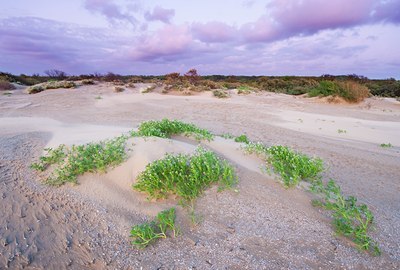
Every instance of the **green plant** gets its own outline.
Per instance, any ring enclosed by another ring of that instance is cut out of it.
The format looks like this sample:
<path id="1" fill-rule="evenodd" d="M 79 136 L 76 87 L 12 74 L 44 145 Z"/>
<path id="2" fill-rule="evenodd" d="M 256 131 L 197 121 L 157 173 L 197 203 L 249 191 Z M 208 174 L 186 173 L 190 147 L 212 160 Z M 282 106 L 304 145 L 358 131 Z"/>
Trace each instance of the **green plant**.
<path id="1" fill-rule="evenodd" d="M 320 178 L 320 174 L 324 169 L 322 160 L 318 158 L 311 158 L 306 155 L 296 152 L 285 146 L 274 146 L 267 148 L 268 157 L 267 158 L 267 162 L 272 165 L 274 171 L 279 174 L 282 178 L 284 185 L 288 187 L 296 185 L 302 180 L 307 180 L 311 182 Z"/>
<path id="2" fill-rule="evenodd" d="M 209 131 L 200 128 L 192 124 L 186 123 L 176 120 L 164 119 L 160 121 L 149 121 L 141 123 L 139 127 L 137 132 L 131 132 L 132 136 L 152 136 L 165 138 L 169 138 L 173 135 L 183 134 L 187 136 L 193 135 L 197 140 L 203 140 L 201 139 L 212 140 L 213 136 Z"/>
<path id="3" fill-rule="evenodd" d="M 235 138 L 235 142 L 239 142 L 248 144 L 249 142 L 249 141 L 246 135 L 243 134 Z"/>
<path id="4" fill-rule="evenodd" d="M 150 199 L 166 198 L 171 194 L 176 194 L 181 198 L 181 202 L 186 205 L 192 204 L 195 198 L 201 195 L 203 191 L 213 183 L 218 183 L 221 190 L 225 188 L 231 187 L 238 181 L 234 171 L 233 167 L 226 162 L 222 160 L 213 153 L 202 148 L 198 148 L 196 152 L 192 156 L 183 154 L 175 155 L 167 154 L 163 159 L 157 160 L 147 165 L 145 170 L 138 176 L 137 181 L 133 188 L 148 194 Z"/>
<path id="5" fill-rule="evenodd" d="M 100 96 L 96 96 L 95 99 L 98 100 L 102 99 L 103 98 L 99 95 Z"/>
<path id="6" fill-rule="evenodd" d="M 229 133 L 225 133 L 220 135 L 219 136 L 225 139 L 233 139 L 236 137 Z"/>
<path id="7" fill-rule="evenodd" d="M 372 251 L 374 255 L 380 255 L 381 252 L 376 242 L 368 235 L 368 231 L 374 219 L 372 212 L 368 208 L 365 204 L 357 204 L 357 199 L 353 196 L 345 197 L 341 194 L 341 190 L 339 186 L 332 178 L 321 191 L 323 193 L 324 197 L 322 201 L 314 202 L 313 205 L 319 205 L 333 212 L 333 225 L 337 233 L 345 236 L 353 240 L 359 249 Z"/>
<path id="8" fill-rule="evenodd" d="M 108 167 L 117 165 L 123 162 L 126 157 L 125 146 L 127 137 L 121 136 L 111 140 L 104 141 L 97 143 L 90 143 L 83 145 L 74 145 L 69 149 L 62 145 L 54 150 L 52 149 L 47 150 L 47 155 L 40 158 L 40 163 L 34 163 L 30 166 L 35 170 L 44 171 L 51 165 L 56 165 L 51 175 L 47 178 L 45 182 L 50 185 L 54 185 L 58 186 L 68 182 L 77 183 L 77 177 L 87 172 L 105 172 Z"/>
<path id="9" fill-rule="evenodd" d="M 132 244 L 139 248 L 145 248 L 151 243 L 160 238 L 167 238 L 167 230 L 172 230 L 174 238 L 177 234 L 177 229 L 175 225 L 175 221 L 176 217 L 175 208 L 171 208 L 158 213 L 158 214 L 154 221 L 141 224 L 133 226 L 131 230 L 131 237 L 135 239 L 132 242 Z"/>
<path id="10" fill-rule="evenodd" d="M 229 96 L 228 92 L 224 90 L 216 89 L 218 90 L 213 90 L 212 92 L 215 97 L 220 98 L 228 98 Z"/>
<path id="11" fill-rule="evenodd" d="M 347 133 L 347 131 L 343 129 L 339 129 L 336 131 L 340 134 Z"/>
<path id="12" fill-rule="evenodd" d="M 237 88 L 237 93 L 240 94 L 246 95 L 251 93 L 252 91 L 252 90 L 249 86 L 245 85 L 242 85 Z"/>
<path id="13" fill-rule="evenodd" d="M 381 146 L 379 147 L 386 148 L 390 148 L 394 146 L 390 143 L 386 143 L 388 144 L 384 143 L 383 143 L 379 145 Z"/>

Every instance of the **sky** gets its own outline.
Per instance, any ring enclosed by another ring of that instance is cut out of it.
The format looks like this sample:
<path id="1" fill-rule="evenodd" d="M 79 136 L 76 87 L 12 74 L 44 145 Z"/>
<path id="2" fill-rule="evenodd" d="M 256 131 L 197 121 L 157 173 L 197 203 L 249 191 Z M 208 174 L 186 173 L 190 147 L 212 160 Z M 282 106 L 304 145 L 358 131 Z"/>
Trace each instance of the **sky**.
<path id="1" fill-rule="evenodd" d="M 43 0 L 0 0 L 0 71 L 16 74 L 43 74 L 45 70 L 56 69 L 64 71 L 71 75 L 112 72 L 122 74 L 157 75 L 175 72 L 184 73 L 194 67 L 200 75 L 220 74 L 225 75 L 289 75 L 310 76 L 350 74 L 362 75 L 371 78 L 400 78 L 400 0 L 271 0 L 267 1 L 249 0 L 216 1 L 212 0 L 146 0 L 71 0 L 65 1 Z"/>

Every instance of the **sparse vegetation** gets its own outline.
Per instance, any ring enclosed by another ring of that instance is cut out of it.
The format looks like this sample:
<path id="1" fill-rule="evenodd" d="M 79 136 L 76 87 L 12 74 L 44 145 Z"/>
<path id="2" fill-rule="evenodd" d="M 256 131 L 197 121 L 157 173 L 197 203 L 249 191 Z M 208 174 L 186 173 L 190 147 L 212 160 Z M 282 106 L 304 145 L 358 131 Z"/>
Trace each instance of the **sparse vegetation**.
<path id="1" fill-rule="evenodd" d="M 198 140 L 202 140 L 204 139 L 209 140 L 213 140 L 213 136 L 208 130 L 202 129 L 198 127 L 193 124 L 186 123 L 176 120 L 164 119 L 160 121 L 149 121 L 141 123 L 139 127 L 137 132 L 132 132 L 132 136 L 152 136 L 165 138 L 169 138 L 173 135 L 177 135 L 182 134 L 186 136 L 194 136 Z"/>
<path id="2" fill-rule="evenodd" d="M 333 223 L 336 233 L 343 235 L 351 239 L 356 244 L 359 249 L 370 251 L 375 255 L 380 255 L 381 253 L 380 249 L 377 243 L 368 235 L 368 231 L 373 223 L 374 217 L 372 213 L 365 204 L 357 204 L 357 200 L 354 196 L 344 197 L 341 192 L 339 185 L 335 183 L 335 181 L 331 179 L 326 186 L 321 186 L 320 192 L 323 196 L 323 200 L 317 200 L 313 201 L 313 206 L 321 206 L 328 210 L 332 211 Z"/>
<path id="3" fill-rule="evenodd" d="M 336 131 L 340 134 L 348 133 L 347 132 L 347 131 L 343 129 L 339 129 Z"/>
<path id="4" fill-rule="evenodd" d="M 124 91 L 125 89 L 123 87 L 119 86 L 115 86 L 114 88 L 114 92 L 119 93 Z"/>
<path id="5" fill-rule="evenodd" d="M 394 146 L 390 143 L 383 143 L 379 145 L 381 146 L 379 147 L 386 148 L 390 148 Z"/>
<path id="6" fill-rule="evenodd" d="M 175 208 L 171 208 L 160 212 L 152 222 L 145 222 L 145 223 L 133 226 L 131 230 L 131 237 L 135 239 L 132 242 L 132 244 L 139 248 L 144 248 L 153 242 L 160 238 L 168 238 L 168 231 L 171 231 L 174 237 L 177 235 L 178 231 L 175 225 L 175 221 L 176 217 Z"/>
<path id="7" fill-rule="evenodd" d="M 309 97 L 322 96 L 337 96 L 341 97 L 350 102 L 359 102 L 363 100 L 370 95 L 370 93 L 367 87 L 360 84 L 354 81 L 333 81 L 323 80 L 319 82 L 319 85 L 311 89 L 308 93 Z"/>
<path id="8" fill-rule="evenodd" d="M 182 155 L 184 154 L 175 155 L 167 154 L 163 159 L 157 160 L 149 164 L 143 172 L 138 176 L 137 181 L 132 188 L 147 193 L 150 199 L 166 198 L 172 194 L 178 195 L 184 205 L 192 205 L 194 200 L 202 194 L 204 190 L 214 183 L 219 183 L 220 190 L 231 187 L 238 182 L 233 167 L 226 162 L 222 160 L 213 153 L 202 148 L 198 148 L 195 154 L 191 155 Z"/>
<path id="9" fill-rule="evenodd" d="M 95 83 L 96 82 L 92 79 L 85 79 L 80 82 L 84 85 L 94 85 Z"/>
<path id="10" fill-rule="evenodd" d="M 287 147 L 283 146 L 277 146 L 267 147 L 260 143 L 249 142 L 244 149 L 250 153 L 256 153 L 265 159 L 272 167 L 274 172 L 278 173 L 282 178 L 283 182 L 286 187 L 290 187 L 296 185 L 302 180 L 312 181 L 310 189 L 318 196 L 323 198 L 319 200 L 314 200 L 312 205 L 323 207 L 328 210 L 332 211 L 333 223 L 336 232 L 340 235 L 344 235 L 353 241 L 359 249 L 370 251 L 375 255 L 380 255 L 381 253 L 379 246 L 367 233 L 370 228 L 374 218 L 372 213 L 365 204 L 357 204 L 357 199 L 352 196 L 346 198 L 342 195 L 340 187 L 331 179 L 326 186 L 323 184 L 321 174 L 324 169 L 322 160 L 318 158 L 310 158 L 303 154 L 295 152 Z"/>
<path id="11" fill-rule="evenodd" d="M 69 81 L 50 81 L 48 82 L 39 84 L 31 86 L 27 88 L 27 92 L 30 94 L 33 94 L 41 92 L 48 89 L 70 88 L 72 88 L 76 87 L 76 86 L 75 82 Z"/>
<path id="12" fill-rule="evenodd" d="M 112 140 L 108 140 L 97 143 L 90 143 L 83 145 L 73 145 L 70 149 L 63 145 L 61 145 L 55 149 L 44 149 L 48 153 L 44 156 L 40 157 L 39 162 L 31 164 L 31 168 L 40 171 L 44 171 L 50 167 L 54 167 L 50 176 L 46 178 L 45 183 L 52 185 L 59 186 L 67 182 L 77 183 L 77 177 L 87 172 L 105 172 L 107 168 L 122 163 L 126 157 L 125 146 L 127 138 L 126 136 L 121 136 Z"/>
<path id="13" fill-rule="evenodd" d="M 235 142 L 239 142 L 248 144 L 249 142 L 249 141 L 246 135 L 244 134 L 241 135 L 235 138 L 234 142 L 235 140 Z"/>
<path id="14" fill-rule="evenodd" d="M 17 88 L 11 83 L 10 83 L 7 81 L 0 80 L 0 91 L 9 90 L 13 90 Z"/>
<path id="15" fill-rule="evenodd" d="M 212 92 L 215 97 L 220 98 L 228 98 L 229 96 L 228 92 L 224 90 L 218 89 L 214 90 Z"/>

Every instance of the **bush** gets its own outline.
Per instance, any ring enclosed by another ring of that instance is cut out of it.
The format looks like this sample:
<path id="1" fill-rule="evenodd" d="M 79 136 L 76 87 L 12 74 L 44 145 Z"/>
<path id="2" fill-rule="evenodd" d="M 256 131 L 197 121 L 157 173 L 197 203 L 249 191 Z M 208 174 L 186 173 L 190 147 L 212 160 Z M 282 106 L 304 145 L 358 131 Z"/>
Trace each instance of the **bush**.
<path id="1" fill-rule="evenodd" d="M 249 141 L 246 135 L 242 134 L 244 135 L 241 135 L 235 138 L 234 140 L 235 142 L 239 142 L 248 144 L 249 142 Z"/>
<path id="2" fill-rule="evenodd" d="M 0 81 L 0 90 L 13 90 L 17 88 L 13 85 L 14 84 L 7 82 L 9 81 Z"/>
<path id="3" fill-rule="evenodd" d="M 95 83 L 93 79 L 85 79 L 81 81 L 83 85 L 94 85 Z"/>
<path id="4" fill-rule="evenodd" d="M 176 217 L 175 208 L 171 208 L 158 213 L 156 218 L 152 222 L 148 222 L 141 224 L 133 226 L 131 230 L 131 235 L 134 239 L 132 242 L 132 244 L 139 248 L 145 248 L 151 243 L 160 238 L 167 238 L 167 234 L 168 230 L 172 230 L 174 238 L 177 234 L 177 229 L 175 225 L 175 221 Z"/>
<path id="5" fill-rule="evenodd" d="M 354 81 L 330 81 L 322 80 L 318 86 L 310 90 L 307 94 L 311 97 L 320 96 L 339 96 L 350 102 L 359 102 L 363 100 L 370 95 L 369 89 L 367 87 L 360 84 Z"/>
<path id="6" fill-rule="evenodd" d="M 168 138 L 172 136 L 172 135 L 176 135 L 183 134 L 187 136 L 194 135 L 196 139 L 200 140 L 202 139 L 213 140 L 213 135 L 209 131 L 200 128 L 192 124 L 186 123 L 176 120 L 164 119 L 160 121 L 149 121 L 141 123 L 139 127 L 137 132 L 132 132 L 132 136 L 153 136 L 157 137 Z"/>
<path id="7" fill-rule="evenodd" d="M 62 145 L 55 149 L 44 149 L 47 151 L 47 155 L 40 157 L 39 163 L 33 163 L 30 168 L 40 171 L 44 171 L 52 165 L 56 166 L 53 172 L 46 180 L 46 184 L 59 186 L 67 182 L 77 183 L 77 177 L 87 172 L 104 172 L 107 167 L 117 165 L 123 162 L 126 158 L 125 145 L 127 137 L 122 136 L 114 139 L 97 143 L 90 143 L 83 145 L 73 146 L 69 149 Z"/>
<path id="8" fill-rule="evenodd" d="M 123 87 L 119 86 L 115 86 L 114 88 L 114 92 L 119 93 L 119 92 L 123 92 L 125 89 Z"/>
<path id="9" fill-rule="evenodd" d="M 202 148 L 198 148 L 195 154 L 191 156 L 182 154 L 176 155 L 167 154 L 164 158 L 150 163 L 142 173 L 138 176 L 136 184 L 133 185 L 134 189 L 147 193 L 150 198 L 167 198 L 171 193 L 179 196 L 185 204 L 189 203 L 201 195 L 203 191 L 213 183 L 219 183 L 221 189 L 233 186 L 237 181 L 233 167 L 226 162 L 217 157 L 213 152 L 206 150 Z"/>
<path id="10" fill-rule="evenodd" d="M 214 90 L 213 93 L 214 96 L 218 98 L 228 98 L 229 96 L 228 92 L 223 90 Z"/>
<path id="11" fill-rule="evenodd" d="M 33 94 L 38 93 L 45 90 L 50 89 L 68 88 L 72 88 L 76 87 L 76 86 L 75 82 L 69 81 L 50 81 L 48 82 L 39 84 L 31 86 L 27 88 L 27 92 L 30 94 Z"/>

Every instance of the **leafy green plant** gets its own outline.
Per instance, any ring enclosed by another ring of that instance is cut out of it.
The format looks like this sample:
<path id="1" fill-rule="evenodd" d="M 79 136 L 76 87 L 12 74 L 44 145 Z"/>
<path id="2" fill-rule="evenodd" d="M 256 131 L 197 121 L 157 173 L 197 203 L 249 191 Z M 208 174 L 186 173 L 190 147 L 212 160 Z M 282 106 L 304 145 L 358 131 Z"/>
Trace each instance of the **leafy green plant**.
<path id="1" fill-rule="evenodd" d="M 193 124 L 186 123 L 176 120 L 163 119 L 160 121 L 149 121 L 141 123 L 139 127 L 137 132 L 132 132 L 131 135 L 134 136 L 152 136 L 165 138 L 169 138 L 173 135 L 183 134 L 187 136 L 193 135 L 197 140 L 201 140 L 205 139 L 209 141 L 213 139 L 213 135 L 209 131 L 202 129 L 198 127 Z"/>
<path id="2" fill-rule="evenodd" d="M 239 142 L 248 144 L 249 142 L 249 141 L 246 135 L 244 134 L 241 135 L 235 138 L 234 142 L 235 140 L 235 142 Z"/>
<path id="3" fill-rule="evenodd" d="M 59 186 L 67 182 L 77 183 L 77 177 L 87 172 L 104 172 L 108 167 L 117 165 L 123 162 L 126 157 L 125 146 L 127 138 L 126 136 L 121 136 L 111 140 L 104 141 L 97 143 L 90 143 L 83 145 L 74 145 L 69 149 L 62 145 L 55 150 L 51 149 L 47 150 L 47 155 L 41 157 L 39 163 L 34 163 L 30 166 L 36 170 L 42 171 L 46 170 L 49 166 L 54 164 L 55 168 L 49 177 L 45 181 L 47 184 Z"/>
<path id="4" fill-rule="evenodd" d="M 394 146 L 390 143 L 386 143 L 388 144 L 384 143 L 383 143 L 379 145 L 381 146 L 379 147 L 386 148 L 390 148 Z"/>
<path id="5" fill-rule="evenodd" d="M 167 154 L 163 159 L 157 160 L 147 165 L 146 169 L 138 176 L 137 181 L 133 188 L 148 194 L 150 199 L 166 198 L 171 194 L 175 194 L 179 196 L 183 204 L 188 205 L 192 203 L 194 199 L 200 196 L 205 189 L 214 183 L 218 183 L 221 190 L 225 188 L 231 187 L 238 181 L 234 171 L 233 167 L 226 162 L 222 160 L 213 153 L 202 148 L 198 148 L 195 154 L 191 155 L 182 155 L 184 154 L 175 155 Z"/>
<path id="6" fill-rule="evenodd" d="M 335 181 L 331 179 L 321 191 L 325 197 L 320 201 L 315 202 L 312 204 L 321 206 L 333 212 L 333 225 L 337 233 L 345 236 L 353 240 L 357 247 L 363 250 L 370 250 L 375 255 L 380 255 L 381 253 L 380 249 L 376 242 L 368 235 L 368 229 L 370 228 L 374 218 L 372 213 L 365 204 L 357 204 L 357 200 L 354 196 L 344 197 L 341 192 L 339 185 L 335 183 Z"/>
<path id="7" fill-rule="evenodd" d="M 158 213 L 157 217 L 153 221 L 133 226 L 131 230 L 131 237 L 135 239 L 132 242 L 132 244 L 139 248 L 144 248 L 157 239 L 162 238 L 167 238 L 167 233 L 170 229 L 172 231 L 174 238 L 177 234 L 177 229 L 175 223 L 176 215 L 175 208 L 171 208 Z"/>
<path id="8" fill-rule="evenodd" d="M 267 162 L 272 165 L 273 169 L 276 173 L 279 173 L 282 178 L 284 185 L 288 187 L 296 185 L 302 180 L 308 180 L 312 182 L 320 177 L 320 173 L 324 170 L 322 160 L 318 158 L 311 158 L 306 155 L 296 152 L 285 146 L 272 146 L 267 149 L 268 155 Z"/>
<path id="9" fill-rule="evenodd" d="M 249 142 L 245 147 L 245 151 L 249 153 L 254 153 L 266 160 L 267 164 L 271 165 L 274 172 L 280 175 L 285 186 L 289 187 L 297 185 L 301 180 L 316 181 L 320 178 L 320 174 L 324 169 L 322 160 L 318 158 L 311 158 L 306 155 L 296 152 L 285 146 L 275 146 L 267 147 L 260 143 Z"/>
<path id="10" fill-rule="evenodd" d="M 219 136 L 225 139 L 233 139 L 236 137 L 229 133 L 225 133 L 220 135 Z"/>

